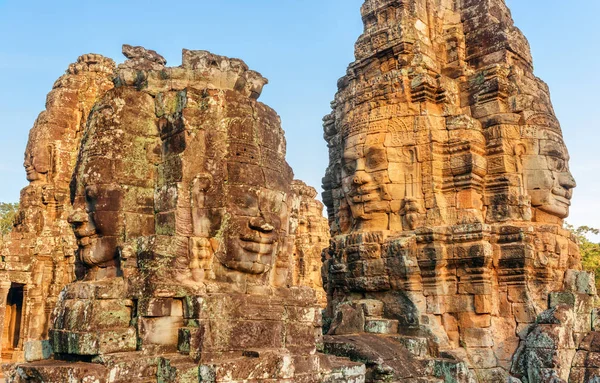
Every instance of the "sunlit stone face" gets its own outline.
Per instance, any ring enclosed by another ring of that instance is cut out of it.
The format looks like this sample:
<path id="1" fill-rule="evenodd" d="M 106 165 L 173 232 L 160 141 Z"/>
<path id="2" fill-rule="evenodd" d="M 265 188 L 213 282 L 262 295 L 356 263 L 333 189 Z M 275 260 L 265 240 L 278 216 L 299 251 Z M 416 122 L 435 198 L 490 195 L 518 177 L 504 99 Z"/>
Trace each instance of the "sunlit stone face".
<path id="1" fill-rule="evenodd" d="M 26 149 L 24 161 L 23 165 L 26 172 L 26 179 L 31 182 L 39 180 L 50 171 L 52 165 L 51 162 L 52 160 L 50 144 L 47 140 L 42 137 L 36 137 L 33 131 L 30 140 Z"/>
<path id="2" fill-rule="evenodd" d="M 401 218 L 405 216 L 410 204 L 419 205 L 423 199 L 419 181 L 420 174 L 416 146 L 411 143 L 411 139 L 402 140 L 402 133 L 391 124 L 383 124 L 381 128 L 348 136 L 343 141 L 344 150 L 342 154 L 342 191 L 345 197 L 342 206 L 347 205 L 351 216 L 351 220 L 340 219 L 340 228 L 344 233 L 363 230 L 412 230 L 411 225 L 401 224 Z M 344 217 L 342 207 L 339 216 Z"/>
<path id="3" fill-rule="evenodd" d="M 342 161 L 342 187 L 357 227 L 363 227 L 367 226 L 372 229 L 387 229 L 387 219 L 383 216 L 390 212 L 390 197 L 388 191 L 388 186 L 390 182 L 387 169 L 388 165 L 386 150 L 382 142 L 367 142 L 369 137 L 365 134 L 352 136 L 347 139 Z"/>
<path id="4" fill-rule="evenodd" d="M 576 183 L 569 169 L 569 154 L 561 136 L 549 130 L 542 130 L 542 137 L 534 142 L 533 149 L 528 152 L 534 152 L 525 156 L 523 162 L 525 183 L 527 191 L 531 198 L 532 207 L 536 208 L 544 212 L 562 219 L 566 218 L 569 213 L 570 202 Z"/>
<path id="5" fill-rule="evenodd" d="M 239 271 L 252 274 L 262 274 L 270 269 L 286 235 L 284 228 L 287 222 L 287 206 L 285 202 L 286 192 L 278 190 L 270 190 L 264 187 L 250 188 L 232 186 L 228 191 L 226 197 L 227 206 L 225 216 L 220 219 L 228 219 L 227 226 L 224 236 L 225 251 L 217 254 L 218 259 L 228 268 Z"/>

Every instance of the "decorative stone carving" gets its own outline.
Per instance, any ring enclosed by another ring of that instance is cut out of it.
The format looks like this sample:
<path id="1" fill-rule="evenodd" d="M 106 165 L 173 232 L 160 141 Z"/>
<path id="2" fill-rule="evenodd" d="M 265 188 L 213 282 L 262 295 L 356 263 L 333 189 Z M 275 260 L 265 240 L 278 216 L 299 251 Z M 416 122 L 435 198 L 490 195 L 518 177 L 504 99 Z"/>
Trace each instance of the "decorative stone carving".
<path id="1" fill-rule="evenodd" d="M 324 296 L 320 279 L 321 251 L 328 241 L 327 228 L 315 190 L 293 179 L 293 172 L 285 160 L 286 144 L 278 116 L 272 109 L 256 101 L 266 80 L 240 61 L 201 51 L 184 50 L 182 67 L 168 67 L 156 52 L 124 46 L 124 54 L 130 59 L 116 69 L 113 89 L 106 91 L 91 111 L 75 167 L 71 191 L 72 211 L 69 219 L 77 238 L 77 280 L 64 287 L 56 306 L 49 335 L 54 360 L 18 365 L 8 371 L 9 381 L 59 381 L 67 376 L 101 381 L 230 382 L 364 382 L 364 365 L 316 353 L 321 340 L 321 307 Z"/>
<path id="2" fill-rule="evenodd" d="M 323 307 L 327 304 L 325 291 L 323 287 L 322 266 L 322 259 L 324 251 L 329 246 L 329 228 L 327 219 L 323 217 L 323 204 L 315 199 L 317 193 L 315 189 L 298 180 L 293 180 L 292 187 L 294 198 L 292 202 L 292 231 L 295 235 L 295 242 L 293 260 L 295 262 L 293 279 L 295 285 L 303 285 L 313 287 L 317 293 L 319 302 Z"/>
<path id="3" fill-rule="evenodd" d="M 51 92 L 47 95 L 46 110 L 40 114 L 31 130 L 25 153 L 24 165 L 29 185 L 22 190 L 18 215 L 14 228 L 1 245 L 1 279 L 10 283 L 3 296 L 8 298 L 5 311 L 10 315 L 4 318 L 2 338 L 2 353 L 4 361 L 22 361 L 24 351 L 31 350 L 27 357 L 31 359 L 41 358 L 42 351 L 47 349 L 49 318 L 61 288 L 74 279 L 75 238 L 67 220 L 69 212 L 69 185 L 75 164 L 79 145 L 91 109 L 102 94 L 113 87 L 112 79 L 115 67 L 112 60 L 96 54 L 86 54 L 78 58 L 77 62 L 70 65 L 66 73 L 56 81 Z"/>
<path id="4" fill-rule="evenodd" d="M 378 352 L 387 346 L 389 336 L 367 337 L 366 333 L 391 334 L 402 339 L 395 347 L 406 350 L 407 337 L 413 343 L 420 339 L 442 351 L 417 355 L 415 363 L 428 365 L 434 357 L 454 355 L 454 372 L 468 367 L 472 374 L 453 375 L 452 381 L 506 382 L 512 372 L 521 379 L 512 359 L 525 332 L 548 307 L 548 295 L 563 291 L 568 275 L 582 269 L 578 249 L 570 233 L 562 228 L 575 184 L 568 167 L 569 156 L 544 83 L 534 76 L 528 43 L 514 24 L 503 0 L 430 3 L 424 0 L 366 0 L 361 11 L 366 30 L 356 43 L 356 61 L 349 66 L 346 76 L 339 80 L 332 113 L 324 118 L 325 137 L 330 150 L 330 162 L 323 180 L 323 199 L 327 208 L 333 237 L 326 263 L 329 335 L 324 342 L 331 352 L 369 360 L 373 382 L 383 370 L 391 381 L 427 376 L 428 372 L 415 367 L 411 373 Z M 587 318 L 591 307 L 578 314 L 582 334 L 591 331 Z M 570 362 L 566 356 L 556 368 L 557 374 L 567 380 Z M 346 346 L 338 347 L 339 342 L 352 343 L 352 353 Z"/>

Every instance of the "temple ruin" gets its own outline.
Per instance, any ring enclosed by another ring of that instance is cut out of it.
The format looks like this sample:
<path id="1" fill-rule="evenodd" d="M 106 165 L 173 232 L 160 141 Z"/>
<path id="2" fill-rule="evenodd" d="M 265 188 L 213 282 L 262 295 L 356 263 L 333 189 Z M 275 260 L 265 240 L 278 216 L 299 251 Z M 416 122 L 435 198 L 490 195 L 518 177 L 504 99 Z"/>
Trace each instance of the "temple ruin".
<path id="1" fill-rule="evenodd" d="M 18 315 L 27 308 L 22 287 L 10 286 L 7 298 L 3 344 L 24 349 L 25 363 L 14 364 L 6 369 L 8 381 L 63 382 L 68 375 L 77 381 L 121 382 L 138 381 L 185 382 L 200 381 L 241 382 L 344 381 L 364 376 L 364 365 L 316 352 L 321 340 L 321 309 L 326 304 L 321 279 L 321 252 L 329 240 L 327 223 L 313 188 L 293 179 L 293 173 L 285 160 L 285 141 L 277 113 L 257 100 L 267 80 L 240 61 L 205 52 L 184 50 L 182 66 L 170 68 L 157 52 L 125 45 L 122 50 L 128 60 L 115 68 L 110 60 L 92 54 L 79 59 L 112 64 L 107 73 L 110 86 L 103 87 L 73 125 L 73 140 L 61 135 L 52 141 L 56 147 L 77 146 L 76 155 L 61 163 L 69 177 L 62 185 L 60 218 L 50 222 L 72 230 L 66 235 L 71 246 L 55 253 L 55 267 L 68 277 L 43 281 L 56 289 L 43 293 L 51 319 L 25 325 Z M 55 156 L 47 156 L 46 169 L 36 166 L 31 188 L 57 166 Z M 32 131 L 29 147 L 46 149 L 47 143 L 35 134 L 48 131 L 39 119 Z M 17 341 L 9 335 L 19 326 L 41 331 Z M 11 238 L 9 245 L 22 237 L 19 227 Z M 43 255 L 35 248 L 29 251 L 35 258 Z M 7 281 L 12 281 L 13 271 L 7 271 Z M 76 88 L 73 99 L 83 98 Z"/>
<path id="2" fill-rule="evenodd" d="M 7 304 L 0 306 L 0 322 L 2 329 L 2 362 L 23 361 L 25 348 L 40 355 L 47 351 L 48 330 L 50 326 L 50 317 L 62 288 L 75 278 L 75 258 L 76 240 L 67 218 L 70 213 L 69 188 L 78 150 L 89 113 L 102 94 L 113 87 L 114 62 L 99 55 L 88 54 L 79 57 L 76 63 L 71 64 L 65 74 L 57 80 L 47 97 L 46 110 L 40 114 L 31 130 L 25 153 L 24 166 L 29 185 L 21 191 L 20 205 L 14 229 L 0 244 L 0 302 Z"/>
<path id="3" fill-rule="evenodd" d="M 124 44 L 122 65 L 97 54 L 82 55 L 57 81 L 30 133 L 24 163 L 28 185 L 23 189 L 15 229 L 0 241 L 0 342 L 4 376 L 8 382 L 308 383 L 590 383 L 600 381 L 600 308 L 593 274 L 583 271 L 578 246 L 572 234 L 563 228 L 576 184 L 568 168 L 569 157 L 545 82 L 534 76 L 529 44 L 514 24 L 504 0 L 365 0 L 361 10 L 365 30 L 355 45 L 355 59 L 339 82 L 331 112 L 324 120 L 324 137 L 330 150 L 321 203 L 314 188 L 296 179 L 285 158 L 286 142 L 278 114 L 258 99 L 268 80 L 239 60 L 201 51 L 183 49 L 181 66 L 171 67 L 158 52 Z"/>
<path id="4" fill-rule="evenodd" d="M 593 303 L 596 298 L 593 275 L 582 271 L 578 248 L 570 233 L 562 228 L 576 184 L 568 168 L 569 157 L 551 102 L 547 85 L 535 77 L 528 42 L 512 21 L 510 13 L 502 0 L 453 1 L 397 0 L 366 0 L 361 10 L 365 31 L 356 44 L 356 59 L 339 82 L 332 113 L 325 118 L 325 135 L 330 151 L 330 161 L 324 181 L 324 195 L 333 239 L 326 262 L 329 330 L 324 342 L 326 351 L 367 361 L 369 381 L 401 381 L 443 373 L 446 382 L 482 382 L 589 382 L 597 371 L 586 370 L 584 353 L 598 351 L 582 342 L 596 327 Z"/>

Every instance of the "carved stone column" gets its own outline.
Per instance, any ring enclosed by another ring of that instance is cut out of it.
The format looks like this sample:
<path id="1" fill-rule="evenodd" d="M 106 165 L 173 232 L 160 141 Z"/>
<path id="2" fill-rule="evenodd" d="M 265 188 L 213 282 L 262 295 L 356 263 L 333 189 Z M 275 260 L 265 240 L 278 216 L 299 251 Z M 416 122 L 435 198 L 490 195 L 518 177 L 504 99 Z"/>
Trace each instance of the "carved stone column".
<path id="1" fill-rule="evenodd" d="M 29 298 L 29 292 L 30 286 L 26 284 L 23 288 L 23 303 L 21 315 L 21 325 L 19 335 L 19 341 L 16 349 L 22 352 L 24 350 L 23 345 L 24 340 L 27 334 L 31 317 L 30 314 L 31 310 L 30 306 L 31 302 Z"/>
<path id="2" fill-rule="evenodd" d="M 7 299 L 9 291 L 11 286 L 11 282 L 7 280 L 2 280 L 4 281 L 0 281 L 0 356 L 2 351 L 1 346 L 2 348 L 3 340 L 2 338 L 5 320 L 5 316 Z"/>

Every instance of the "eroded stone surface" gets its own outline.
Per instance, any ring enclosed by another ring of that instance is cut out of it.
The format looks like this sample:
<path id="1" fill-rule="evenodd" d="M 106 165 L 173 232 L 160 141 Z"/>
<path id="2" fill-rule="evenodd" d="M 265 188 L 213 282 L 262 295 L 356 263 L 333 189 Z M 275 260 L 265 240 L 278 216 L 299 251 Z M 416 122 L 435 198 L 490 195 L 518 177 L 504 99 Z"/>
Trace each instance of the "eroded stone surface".
<path id="1" fill-rule="evenodd" d="M 339 82 L 332 113 L 324 118 L 324 132 L 330 151 L 330 162 L 323 183 L 323 199 L 328 210 L 333 237 L 325 265 L 328 297 L 326 325 L 331 319 L 329 342 L 334 346 L 337 335 L 376 333 L 387 342 L 393 332 L 410 337 L 416 332 L 468 364 L 473 376 L 462 375 L 460 381 L 500 382 L 520 378 L 532 383 L 517 366 L 524 357 L 513 357 L 520 343 L 528 356 L 544 347 L 556 348 L 558 363 L 534 365 L 525 361 L 532 376 L 549 376 L 550 368 L 556 376 L 567 380 L 578 340 L 592 329 L 590 321 L 595 291 L 568 288 L 590 276 L 582 272 L 578 247 L 563 226 L 575 183 L 568 167 L 569 156 L 553 111 L 547 86 L 534 75 L 528 43 L 513 21 L 503 0 L 454 1 L 396 0 L 366 0 L 361 11 L 366 30 L 356 43 L 355 60 Z M 548 300 L 571 303 L 572 326 L 536 324 L 536 319 L 548 309 Z M 537 344 L 548 333 L 555 335 L 553 347 Z M 368 349 L 370 342 L 359 342 L 362 350 Z M 377 351 L 366 359 L 377 360 Z M 390 374 L 398 373 L 392 365 Z"/>
<path id="2" fill-rule="evenodd" d="M 323 286 L 322 269 L 322 259 L 324 251 L 328 246 L 330 237 L 327 219 L 323 215 L 323 204 L 314 198 L 318 195 L 315 189 L 298 180 L 294 180 L 292 187 L 294 197 L 292 201 L 292 225 L 298 227 L 293 229 L 295 233 L 295 244 L 294 249 L 295 253 L 292 258 L 295 263 L 294 284 L 309 286 L 314 288 L 317 293 L 319 302 L 324 306 L 326 305 L 326 295 Z"/>
<path id="3" fill-rule="evenodd" d="M 117 67 L 112 77 L 115 87 L 102 92 L 89 115 L 72 175 L 68 223 L 72 225 L 77 240 L 76 281 L 68 284 L 59 295 L 48 336 L 54 360 L 14 366 L 9 372 L 9 381 L 57 381 L 68 376 L 94 381 L 227 382 L 342 382 L 340 376 L 364 382 L 364 366 L 316 353 L 322 341 L 321 312 L 325 297 L 320 274 L 322 249 L 328 245 L 328 228 L 314 189 L 293 178 L 293 172 L 285 160 L 286 141 L 276 112 L 256 100 L 267 81 L 240 61 L 201 51 L 184 50 L 182 67 L 166 67 L 163 57 L 142 47 L 124 46 L 123 51 L 128 60 Z"/>
<path id="4" fill-rule="evenodd" d="M 40 114 L 31 130 L 25 153 L 24 164 L 27 180 L 31 183 L 21 191 L 20 205 L 14 229 L 4 240 L 0 249 L 2 259 L 0 277 L 3 281 L 0 294 L 6 304 L 2 306 L 3 315 L 2 356 L 4 361 L 23 360 L 25 349 L 33 350 L 30 357 L 36 359 L 48 354 L 48 346 L 40 341 L 47 339 L 50 316 L 62 287 L 74 279 L 76 241 L 67 219 L 70 210 L 69 195 L 69 186 L 77 157 L 77 153 L 87 122 L 88 116 L 94 105 L 102 95 L 113 87 L 112 79 L 115 65 L 112 60 L 96 54 L 88 54 L 80 56 L 55 83 L 46 100 L 46 110 Z"/>

